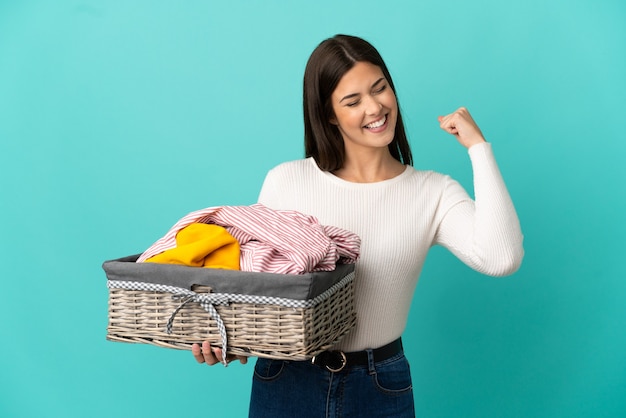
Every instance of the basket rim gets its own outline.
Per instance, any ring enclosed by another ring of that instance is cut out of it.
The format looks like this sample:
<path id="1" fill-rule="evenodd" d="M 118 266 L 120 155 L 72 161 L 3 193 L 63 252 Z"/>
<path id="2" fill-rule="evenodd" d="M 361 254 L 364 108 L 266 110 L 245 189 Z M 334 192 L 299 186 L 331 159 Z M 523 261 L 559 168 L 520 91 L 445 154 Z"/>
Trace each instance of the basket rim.
<path id="1" fill-rule="evenodd" d="M 301 275 L 281 274 L 261 272 L 253 272 L 184 266 L 172 264 L 144 263 L 136 263 L 139 254 L 103 262 L 102 266 L 106 274 L 108 281 L 124 281 L 150 283 L 172 286 L 191 290 L 194 285 L 202 285 L 211 287 L 216 293 L 258 295 L 299 300 L 313 299 L 324 292 L 355 270 L 355 264 L 337 264 L 334 271 L 313 272 Z"/>
<path id="2" fill-rule="evenodd" d="M 107 287 L 110 289 L 116 289 L 163 292 L 181 296 L 197 297 L 201 298 L 205 295 L 205 299 L 210 303 L 243 303 L 266 304 L 278 305 L 293 308 L 308 308 L 313 307 L 327 299 L 348 283 L 354 280 L 355 275 L 354 271 L 345 276 L 338 282 L 324 292 L 312 299 L 296 299 L 257 295 L 213 292 L 209 293 L 199 293 L 183 288 L 172 286 L 153 283 L 131 281 L 107 280 Z"/>

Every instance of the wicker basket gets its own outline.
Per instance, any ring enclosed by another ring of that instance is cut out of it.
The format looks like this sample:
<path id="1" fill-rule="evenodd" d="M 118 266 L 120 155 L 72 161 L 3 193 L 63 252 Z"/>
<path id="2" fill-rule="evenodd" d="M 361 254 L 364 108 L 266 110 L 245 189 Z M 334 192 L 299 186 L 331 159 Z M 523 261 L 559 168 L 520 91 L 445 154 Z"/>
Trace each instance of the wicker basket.
<path id="1" fill-rule="evenodd" d="M 207 341 L 216 346 L 227 346 L 227 354 L 264 357 L 277 359 L 306 360 L 333 346 L 355 325 L 356 319 L 353 302 L 354 292 L 354 265 L 338 265 L 334 272 L 318 272 L 305 275 L 284 275 L 220 270 L 150 263 L 135 263 L 137 255 L 107 262 L 103 266 L 107 274 L 109 291 L 109 321 L 106 339 L 113 341 L 151 344 L 164 347 L 190 350 L 192 344 Z"/>

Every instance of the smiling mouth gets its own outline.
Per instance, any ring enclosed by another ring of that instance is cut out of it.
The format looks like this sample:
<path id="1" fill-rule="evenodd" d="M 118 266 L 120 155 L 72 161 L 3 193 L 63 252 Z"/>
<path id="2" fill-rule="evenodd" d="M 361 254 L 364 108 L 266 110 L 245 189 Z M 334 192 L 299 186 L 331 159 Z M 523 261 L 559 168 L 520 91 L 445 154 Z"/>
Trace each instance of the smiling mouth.
<path id="1" fill-rule="evenodd" d="M 384 115 L 380 120 L 376 121 L 364 126 L 364 128 L 370 129 L 374 129 L 378 128 L 382 126 L 386 123 L 387 119 L 387 115 Z"/>

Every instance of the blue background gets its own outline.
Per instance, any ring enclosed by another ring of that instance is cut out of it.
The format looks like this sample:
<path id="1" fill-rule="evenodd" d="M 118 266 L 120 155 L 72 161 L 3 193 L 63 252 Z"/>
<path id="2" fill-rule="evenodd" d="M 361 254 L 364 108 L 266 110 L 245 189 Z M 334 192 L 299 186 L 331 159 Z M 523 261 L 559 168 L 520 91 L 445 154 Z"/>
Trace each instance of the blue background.
<path id="1" fill-rule="evenodd" d="M 493 147 L 524 226 L 526 256 L 521 270 L 510 278 L 494 279 L 474 273 L 441 248 L 433 248 L 416 291 L 405 342 L 414 378 L 416 407 L 421 417 L 626 417 L 626 346 L 625 195 L 626 3 L 620 0 L 494 0 L 318 1 L 314 2 L 260 1 L 0 1 L 0 83 L 1 297 L 0 417 L 246 416 L 253 364 L 209 368 L 197 365 L 188 352 L 106 341 L 107 293 L 102 261 L 143 251 L 185 213 L 212 205 L 254 204 L 266 171 L 277 163 L 302 157 L 301 79 L 308 55 L 321 40 L 337 33 L 355 34 L 370 40 L 385 58 L 396 83 L 417 167 L 451 174 L 471 191 L 471 169 L 465 151 L 438 127 L 436 117 L 467 105 Z"/>

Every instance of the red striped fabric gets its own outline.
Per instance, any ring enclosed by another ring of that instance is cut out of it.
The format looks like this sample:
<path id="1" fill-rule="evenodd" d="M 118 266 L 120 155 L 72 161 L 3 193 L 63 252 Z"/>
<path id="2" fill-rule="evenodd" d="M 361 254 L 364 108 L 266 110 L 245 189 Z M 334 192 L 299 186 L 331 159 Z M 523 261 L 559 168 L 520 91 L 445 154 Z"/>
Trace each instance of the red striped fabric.
<path id="1" fill-rule="evenodd" d="M 190 213 L 178 221 L 169 231 L 142 254 L 136 262 L 142 262 L 151 257 L 176 246 L 176 233 L 192 223 L 208 223 L 223 226 L 239 242 L 241 250 L 240 269 L 244 271 L 266 272 L 285 274 L 300 274 L 316 271 L 333 271 L 337 262 L 353 263 L 358 259 L 360 248 L 360 238 L 356 234 L 337 227 L 321 225 L 316 218 L 296 211 L 274 210 L 258 203 L 250 206 L 223 206 L 207 208 Z"/>

